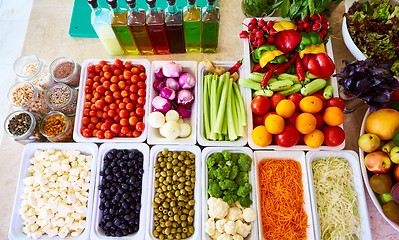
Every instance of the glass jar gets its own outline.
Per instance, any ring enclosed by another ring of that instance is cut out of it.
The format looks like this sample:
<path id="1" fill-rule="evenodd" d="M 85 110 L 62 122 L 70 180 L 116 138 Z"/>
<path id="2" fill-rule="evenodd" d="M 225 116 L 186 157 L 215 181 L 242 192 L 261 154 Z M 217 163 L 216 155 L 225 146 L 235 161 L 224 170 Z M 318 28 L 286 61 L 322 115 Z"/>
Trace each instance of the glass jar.
<path id="1" fill-rule="evenodd" d="M 40 132 L 39 125 L 41 118 L 38 114 L 28 112 L 23 110 L 19 110 L 14 112 L 7 116 L 4 125 L 4 130 L 13 140 L 18 142 L 24 144 L 35 142 L 42 142 L 47 140 Z"/>
<path id="2" fill-rule="evenodd" d="M 40 123 L 40 131 L 42 135 L 46 137 L 49 141 L 54 142 L 69 142 L 73 140 L 73 121 L 66 115 L 61 112 L 56 111 L 52 111 L 43 118 Z"/>
<path id="3" fill-rule="evenodd" d="M 71 116 L 75 115 L 77 103 L 78 91 L 75 89 L 65 84 L 59 83 L 58 83 L 46 91 L 45 96 L 46 103 L 47 103 L 52 110 L 59 111 L 69 116 Z"/>
<path id="4" fill-rule="evenodd" d="M 38 86 L 45 89 L 49 88 L 53 83 L 53 79 L 52 81 L 49 71 L 48 66 L 43 60 L 32 54 L 24 55 L 20 57 L 14 62 L 13 69 L 18 78 L 23 81 L 28 81 L 34 85 Z"/>
<path id="5" fill-rule="evenodd" d="M 50 64 L 50 73 L 53 80 L 57 83 L 63 83 L 72 87 L 78 87 L 79 85 L 80 79 L 81 65 L 75 62 L 71 59 L 66 57 L 61 57 L 56 59 Z"/>
<path id="6" fill-rule="evenodd" d="M 274 11 L 275 11 L 272 6 L 275 2 L 275 0 L 242 0 L 241 4 L 241 8 L 243 13 L 246 17 L 262 17 L 269 16 L 273 15 Z"/>
<path id="7" fill-rule="evenodd" d="M 45 100 L 44 91 L 42 88 L 35 86 L 29 82 L 18 82 L 11 87 L 8 93 L 8 98 L 12 105 L 16 110 L 20 110 L 20 109 L 32 112 L 35 112 L 41 115 L 48 113 L 50 109 Z"/>

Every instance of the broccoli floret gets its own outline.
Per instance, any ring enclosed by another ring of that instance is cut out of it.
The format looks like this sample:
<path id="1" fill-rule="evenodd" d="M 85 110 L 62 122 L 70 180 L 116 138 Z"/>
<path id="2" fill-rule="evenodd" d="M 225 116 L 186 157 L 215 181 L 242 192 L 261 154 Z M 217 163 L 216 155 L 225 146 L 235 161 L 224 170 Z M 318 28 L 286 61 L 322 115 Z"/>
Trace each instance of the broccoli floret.
<path id="1" fill-rule="evenodd" d="M 221 180 L 229 178 L 230 170 L 230 168 L 226 166 L 222 167 L 218 167 L 215 172 L 215 175 L 217 179 Z"/>
<path id="2" fill-rule="evenodd" d="M 235 182 L 240 186 L 244 185 L 244 184 L 249 182 L 249 176 L 247 172 L 239 172 L 236 178 L 235 177 Z"/>
<path id="3" fill-rule="evenodd" d="M 248 207 L 253 203 L 252 200 L 251 200 L 249 195 L 245 196 L 247 197 L 239 197 L 239 202 L 242 207 Z"/>
<path id="4" fill-rule="evenodd" d="M 230 171 L 229 178 L 230 180 L 234 180 L 238 174 L 239 171 L 238 166 L 234 165 L 230 168 L 232 169 Z"/>
<path id="5" fill-rule="evenodd" d="M 231 204 L 237 201 L 238 199 L 238 198 L 234 191 L 224 191 L 224 196 L 222 197 L 223 201 L 227 202 L 227 203 Z"/>
<path id="6" fill-rule="evenodd" d="M 207 162 L 208 168 L 212 167 L 213 166 L 217 166 L 218 163 L 222 161 L 224 161 L 223 156 L 221 153 L 217 152 L 213 153 L 208 157 Z"/>
<path id="7" fill-rule="evenodd" d="M 238 161 L 238 166 L 240 171 L 242 171 L 246 172 L 251 170 L 251 168 L 252 158 L 247 155 L 241 152 Z"/>
<path id="8" fill-rule="evenodd" d="M 232 161 L 234 165 L 238 165 L 239 153 L 233 153 L 232 156 L 231 161 Z"/>
<path id="9" fill-rule="evenodd" d="M 218 182 L 217 181 L 212 179 L 212 181 L 209 181 L 208 190 L 208 194 L 212 197 L 218 198 L 222 197 L 223 193 L 223 192 L 219 186 Z"/>
<path id="10" fill-rule="evenodd" d="M 247 183 L 243 184 L 245 185 L 239 186 L 237 193 L 238 196 L 243 197 L 247 196 L 252 191 L 252 187 L 251 184 Z"/>
<path id="11" fill-rule="evenodd" d="M 208 169 L 208 179 L 215 179 L 217 178 L 217 174 L 216 172 L 217 168 L 218 167 L 214 166 Z"/>
<path id="12" fill-rule="evenodd" d="M 228 151 L 222 151 L 221 153 L 226 161 L 227 161 L 231 160 L 232 156 L 232 155 L 233 154 Z"/>
<path id="13" fill-rule="evenodd" d="M 237 190 L 237 185 L 234 181 L 227 179 L 225 179 L 221 181 L 220 180 L 219 185 L 222 190 L 226 190 L 233 191 Z"/>

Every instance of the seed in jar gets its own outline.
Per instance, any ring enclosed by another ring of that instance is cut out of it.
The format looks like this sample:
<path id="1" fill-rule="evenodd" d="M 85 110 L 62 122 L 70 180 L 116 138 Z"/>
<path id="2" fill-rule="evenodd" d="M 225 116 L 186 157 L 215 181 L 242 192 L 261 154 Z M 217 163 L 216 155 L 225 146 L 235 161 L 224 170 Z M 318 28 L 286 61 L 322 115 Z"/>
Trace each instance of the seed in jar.
<path id="1" fill-rule="evenodd" d="M 59 86 L 61 87 L 52 88 L 48 94 L 48 96 L 49 104 L 54 107 L 58 107 L 66 104 L 70 99 L 70 93 L 69 89 L 65 86 Z"/>
<path id="2" fill-rule="evenodd" d="M 54 137 L 58 136 L 64 131 L 66 127 L 67 121 L 64 116 L 60 115 L 54 115 L 50 117 L 49 117 L 44 124 L 43 130 L 44 134 L 48 136 L 49 137 Z"/>
<path id="3" fill-rule="evenodd" d="M 139 230 L 139 225 L 141 205 L 142 184 L 143 166 L 143 154 L 137 150 L 121 150 L 111 149 L 105 156 L 103 164 L 103 170 L 99 173 L 102 178 L 99 188 L 100 192 L 100 203 L 99 207 L 102 216 L 100 221 L 99 226 L 104 231 L 106 236 L 120 237 L 135 233 Z"/>
<path id="4" fill-rule="evenodd" d="M 47 234 L 50 238 L 58 235 L 62 238 L 68 236 L 77 237 L 83 232 L 87 225 L 86 220 L 92 161 L 92 155 L 82 155 L 80 151 L 72 150 L 59 150 L 50 149 L 46 150 L 37 150 L 30 160 L 31 164 L 28 169 L 28 176 L 23 179 L 24 184 L 21 205 L 19 212 L 23 220 L 23 224 L 22 231 L 29 237 L 36 239 Z"/>
<path id="5" fill-rule="evenodd" d="M 152 234 L 157 238 L 162 239 L 183 239 L 188 238 L 194 234 L 194 216 L 195 212 L 194 208 L 195 202 L 194 198 L 195 176 L 195 155 L 190 152 L 169 151 L 165 149 L 157 154 L 157 160 L 154 166 L 155 170 L 155 192 L 152 206 L 154 209 L 154 230 Z"/>
<path id="6" fill-rule="evenodd" d="M 16 88 L 12 93 L 12 98 L 11 100 L 14 104 L 19 106 L 24 105 L 29 102 L 32 98 L 34 93 L 34 91 L 33 87 L 27 84 L 25 84 L 21 86 Z"/>
<path id="7" fill-rule="evenodd" d="M 69 76 L 73 73 L 74 68 L 74 64 L 71 62 L 66 61 L 59 64 L 55 67 L 54 72 L 53 74 L 55 78 L 61 79 L 65 78 Z"/>
<path id="8" fill-rule="evenodd" d="M 20 136 L 26 133 L 29 129 L 31 125 L 31 117 L 26 113 L 21 113 L 12 117 L 8 124 L 8 130 L 12 135 L 16 136 Z"/>

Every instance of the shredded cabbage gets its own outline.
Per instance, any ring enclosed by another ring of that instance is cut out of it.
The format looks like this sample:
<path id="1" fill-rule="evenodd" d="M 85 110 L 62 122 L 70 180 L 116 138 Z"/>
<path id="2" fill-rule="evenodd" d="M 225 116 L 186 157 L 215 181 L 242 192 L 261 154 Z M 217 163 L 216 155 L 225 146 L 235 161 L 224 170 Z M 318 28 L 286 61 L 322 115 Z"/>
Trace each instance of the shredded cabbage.
<path id="1" fill-rule="evenodd" d="M 357 193 L 354 189 L 352 169 L 347 160 L 343 158 L 331 157 L 326 157 L 324 158 L 319 158 L 312 162 L 313 177 L 321 234 L 321 239 L 335 239 L 339 240 L 346 239 L 360 239 L 360 217 L 358 212 L 357 197 Z"/>

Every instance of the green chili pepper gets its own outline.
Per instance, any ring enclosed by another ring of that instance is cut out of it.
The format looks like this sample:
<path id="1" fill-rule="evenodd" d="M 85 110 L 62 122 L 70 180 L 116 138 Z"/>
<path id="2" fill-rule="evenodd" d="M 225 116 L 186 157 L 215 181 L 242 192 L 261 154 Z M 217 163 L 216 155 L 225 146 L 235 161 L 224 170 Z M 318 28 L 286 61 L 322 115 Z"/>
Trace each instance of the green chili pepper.
<path id="1" fill-rule="evenodd" d="M 277 48 L 273 45 L 262 45 L 262 46 L 255 50 L 254 56 L 255 54 L 255 59 L 259 60 L 261 56 L 261 54 L 265 51 L 273 50 L 277 50 Z"/>
<path id="2" fill-rule="evenodd" d="M 323 44 L 322 43 L 321 38 L 317 32 L 311 32 L 307 33 L 305 32 L 301 32 L 302 38 L 300 44 L 296 47 L 296 51 L 300 51 L 304 50 L 306 46 L 317 45 Z"/>

